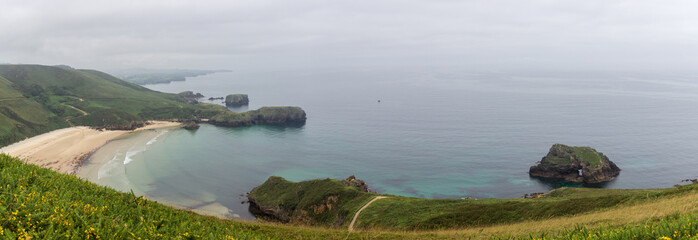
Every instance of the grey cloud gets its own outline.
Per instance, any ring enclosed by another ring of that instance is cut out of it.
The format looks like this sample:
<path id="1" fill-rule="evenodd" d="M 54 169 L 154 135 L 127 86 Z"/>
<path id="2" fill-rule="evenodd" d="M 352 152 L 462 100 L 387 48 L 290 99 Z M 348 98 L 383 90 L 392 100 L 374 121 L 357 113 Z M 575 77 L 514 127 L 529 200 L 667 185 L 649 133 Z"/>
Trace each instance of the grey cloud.
<path id="1" fill-rule="evenodd" d="M 698 5 L 692 1 L 490 1 L 411 1 L 324 1 L 316 0 L 280 1 L 155 1 L 19 1 L 9 0 L 0 10 L 0 62 L 56 64 L 70 64 L 78 67 L 104 69 L 134 67 L 175 68 L 266 68 L 356 64 L 444 64 L 491 68 L 642 69 L 689 69 L 698 62 L 698 29 L 693 26 L 698 16 L 692 12 Z"/>

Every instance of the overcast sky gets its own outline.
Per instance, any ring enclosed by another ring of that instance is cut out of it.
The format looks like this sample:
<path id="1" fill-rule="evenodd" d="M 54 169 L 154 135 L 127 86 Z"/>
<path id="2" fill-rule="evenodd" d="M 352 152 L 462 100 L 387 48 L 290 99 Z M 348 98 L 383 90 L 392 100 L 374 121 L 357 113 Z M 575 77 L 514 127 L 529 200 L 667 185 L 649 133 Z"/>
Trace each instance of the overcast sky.
<path id="1" fill-rule="evenodd" d="M 434 65 L 452 65 L 466 68 L 489 69 L 617 69 L 690 70 L 698 66 L 698 1 L 586 0 L 570 1 L 554 0 L 542 1 L 392 0 L 316 0 L 176 1 L 170 0 L 110 1 L 0 0 L 0 62 L 13 63 L 65 64 L 81 68 L 108 69 L 139 67 L 149 68 L 246 69 L 300 68 L 329 66 Z"/>

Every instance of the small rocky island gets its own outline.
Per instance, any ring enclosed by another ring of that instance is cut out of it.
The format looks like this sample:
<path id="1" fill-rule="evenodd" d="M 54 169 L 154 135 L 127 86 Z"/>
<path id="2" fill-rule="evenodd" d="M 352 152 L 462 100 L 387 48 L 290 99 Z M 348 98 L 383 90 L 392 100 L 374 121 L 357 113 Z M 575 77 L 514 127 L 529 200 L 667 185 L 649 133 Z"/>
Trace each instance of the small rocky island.
<path id="1" fill-rule="evenodd" d="M 532 166 L 529 171 L 530 176 L 537 177 L 563 179 L 567 181 L 581 183 L 599 183 L 609 181 L 619 174 L 620 170 L 608 157 L 590 147 L 569 146 L 561 144 L 554 144 L 550 149 L 548 154 L 535 166 Z"/>
<path id="2" fill-rule="evenodd" d="M 246 94 L 229 94 L 231 95 L 227 95 L 225 99 L 225 104 L 228 106 L 241 106 L 248 105 L 249 103 L 248 95 Z"/>

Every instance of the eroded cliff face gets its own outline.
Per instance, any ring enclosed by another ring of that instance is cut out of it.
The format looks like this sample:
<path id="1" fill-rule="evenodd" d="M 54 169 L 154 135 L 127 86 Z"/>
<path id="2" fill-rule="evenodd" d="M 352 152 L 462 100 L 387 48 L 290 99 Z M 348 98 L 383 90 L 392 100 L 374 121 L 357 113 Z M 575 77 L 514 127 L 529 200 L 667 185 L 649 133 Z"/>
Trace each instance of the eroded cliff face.
<path id="1" fill-rule="evenodd" d="M 247 94 L 229 94 L 231 95 L 227 95 L 225 99 L 225 104 L 228 106 L 239 106 L 248 105 L 249 103 L 249 99 Z"/>
<path id="2" fill-rule="evenodd" d="M 609 181 L 619 174 L 620 170 L 608 157 L 590 147 L 574 147 L 561 144 L 554 144 L 547 155 L 536 166 L 532 166 L 529 171 L 530 176 L 546 178 L 552 178 L 563 179 L 567 181 L 583 183 L 599 183 Z"/>
<path id="3" fill-rule="evenodd" d="M 249 211 L 254 215 L 259 218 L 270 221 L 275 221 L 283 223 L 287 223 L 291 222 L 291 216 L 290 216 L 293 212 L 281 206 L 277 205 L 278 206 L 261 205 L 257 199 L 257 198 L 248 196 L 249 207 Z"/>

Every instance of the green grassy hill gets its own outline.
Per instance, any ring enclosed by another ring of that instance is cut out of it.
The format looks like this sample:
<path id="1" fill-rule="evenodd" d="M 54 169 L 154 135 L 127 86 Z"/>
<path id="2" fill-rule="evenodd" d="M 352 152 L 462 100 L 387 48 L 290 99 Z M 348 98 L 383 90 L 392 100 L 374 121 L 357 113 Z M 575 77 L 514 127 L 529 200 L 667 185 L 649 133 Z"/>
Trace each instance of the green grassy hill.
<path id="1" fill-rule="evenodd" d="M 69 123 L 65 121 L 62 117 L 56 114 L 46 106 L 38 102 L 34 99 L 24 97 L 23 93 L 13 88 L 13 83 L 0 75 L 0 147 L 24 138 L 52 130 L 69 126 Z M 64 111 L 62 115 L 78 114 L 70 109 L 60 108 Z"/>
<path id="2" fill-rule="evenodd" d="M 202 107 L 185 104 L 173 94 L 159 93 L 131 83 L 126 82 L 101 72 L 90 70 L 81 70 L 35 65 L 0 65 L 0 115 L 0 146 L 9 144 L 18 140 L 52 130 L 73 125 L 82 125 L 100 127 L 112 127 L 116 128 L 153 119 L 172 119 L 180 117 L 190 117 Z"/>
<path id="3" fill-rule="evenodd" d="M 298 224 L 342 228 L 346 228 L 351 221 L 354 213 L 377 194 L 364 192 L 347 184 L 342 184 L 346 181 L 330 179 L 313 180 L 296 183 L 288 181 L 280 177 L 272 176 L 264 184 L 252 190 L 249 195 L 251 205 L 250 210 L 257 215 L 273 221 Z"/>
<path id="4" fill-rule="evenodd" d="M 79 125 L 110 129 L 133 129 L 148 120 L 175 120 L 184 121 L 205 118 L 212 118 L 217 115 L 225 116 L 216 119 L 252 119 L 248 113 L 238 114 L 228 111 L 225 107 L 211 104 L 190 104 L 191 100 L 178 95 L 158 92 L 119 79 L 105 73 L 93 70 L 78 70 L 69 68 L 35 65 L 0 65 L 0 147 L 22 139 L 57 129 L 75 125 Z M 269 121 L 250 121 L 245 125 L 276 123 Z M 305 122 L 305 113 L 299 107 L 295 113 L 302 114 L 302 122 Z M 234 125 L 223 121 L 218 121 L 213 124 Z M 286 110 L 279 108 L 279 114 Z M 271 119 L 276 116 L 265 116 Z"/>

